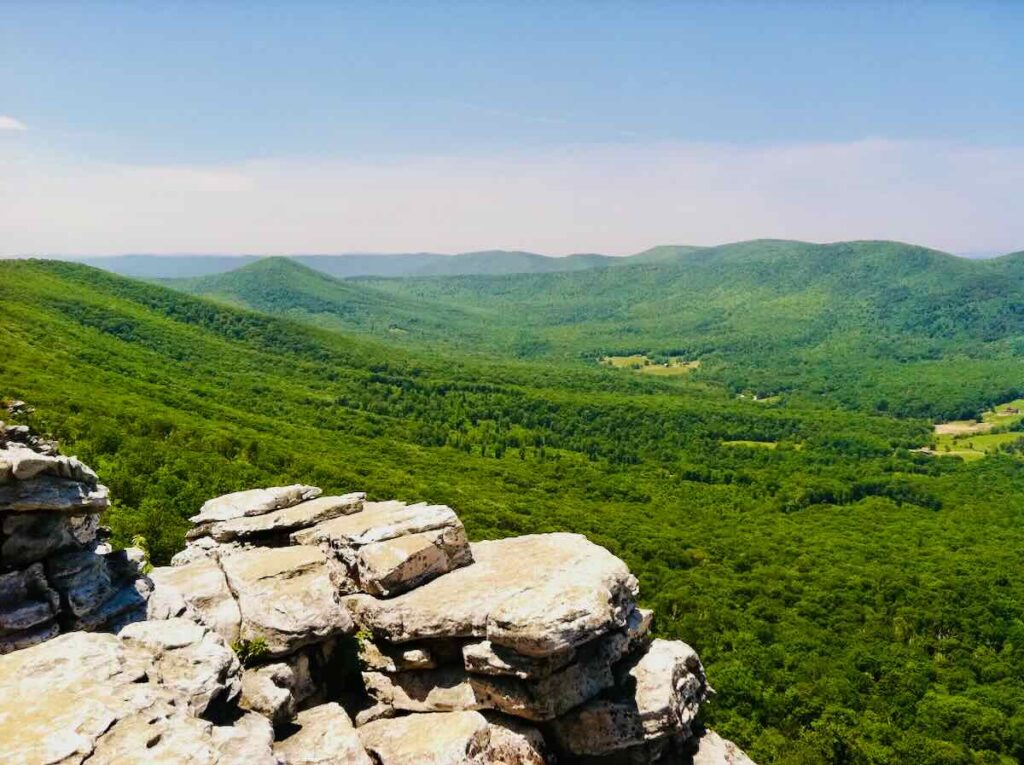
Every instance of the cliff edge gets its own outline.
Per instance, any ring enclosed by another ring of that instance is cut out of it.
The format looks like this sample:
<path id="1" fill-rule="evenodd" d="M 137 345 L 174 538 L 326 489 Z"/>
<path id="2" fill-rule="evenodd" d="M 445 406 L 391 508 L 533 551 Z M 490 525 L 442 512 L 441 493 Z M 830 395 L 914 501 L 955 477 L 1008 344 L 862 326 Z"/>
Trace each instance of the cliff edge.
<path id="1" fill-rule="evenodd" d="M 622 561 L 580 535 L 555 533 L 470 543 L 456 513 L 448 506 L 367 501 L 361 492 L 325 497 L 318 487 L 299 485 L 254 489 L 211 499 L 198 510 L 184 550 L 166 567 L 148 571 L 142 550 L 111 551 L 97 520 L 110 500 L 94 471 L 19 427 L 0 425 L 0 736 L 4 761 L 35 765 L 62 763 L 169 763 L 271 765 L 448 765 L 643 764 L 752 765 L 738 748 L 701 727 L 696 716 L 711 692 L 697 652 L 683 642 L 652 638 L 653 613 L 638 606 L 638 583 Z"/>

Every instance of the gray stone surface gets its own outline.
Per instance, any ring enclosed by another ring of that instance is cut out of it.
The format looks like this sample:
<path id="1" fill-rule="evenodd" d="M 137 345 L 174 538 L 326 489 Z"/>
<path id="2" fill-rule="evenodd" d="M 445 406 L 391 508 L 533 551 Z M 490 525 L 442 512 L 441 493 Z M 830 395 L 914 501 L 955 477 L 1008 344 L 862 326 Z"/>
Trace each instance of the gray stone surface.
<path id="1" fill-rule="evenodd" d="M 146 654 L 151 667 L 148 671 L 151 680 L 173 690 L 177 696 L 184 698 L 195 716 L 205 716 L 213 712 L 217 705 L 226 706 L 233 702 L 241 691 L 240 666 L 237 657 L 220 636 L 204 627 L 182 618 L 163 621 L 144 621 L 131 624 L 122 629 L 119 635 L 126 648 Z"/>
<path id="2" fill-rule="evenodd" d="M 305 501 L 292 506 L 258 515 L 246 516 L 212 524 L 205 529 L 216 542 L 230 542 L 235 540 L 285 535 L 296 530 L 310 527 L 327 520 L 361 511 L 365 497 L 364 493 L 358 492 L 337 496 L 323 496 Z"/>
<path id="3" fill-rule="evenodd" d="M 239 703 L 241 708 L 257 712 L 269 719 L 276 727 L 294 719 L 297 709 L 296 702 L 291 690 L 295 683 L 294 671 L 287 663 L 276 663 L 243 671 L 241 682 L 241 698 Z"/>
<path id="4" fill-rule="evenodd" d="M 106 510 L 109 504 L 109 493 L 107 488 L 101 485 L 91 487 L 84 483 L 68 479 L 43 477 L 0 484 L 0 508 L 10 512 L 34 512 L 38 511 L 63 512 L 74 514 L 91 513 L 98 513 Z"/>
<path id="5" fill-rule="evenodd" d="M 297 716 L 294 726 L 296 730 L 290 731 L 286 737 L 274 744 L 274 753 L 283 765 L 373 765 L 361 742 L 356 730 L 346 712 L 337 703 L 328 703 L 303 711 Z"/>
<path id="6" fill-rule="evenodd" d="M 230 644 L 240 637 L 241 613 L 222 569 L 216 558 L 205 558 L 185 565 L 158 568 L 149 573 L 154 585 L 154 592 L 150 599 L 148 608 L 150 618 L 168 618 L 178 616 L 188 616 L 201 622 L 218 633 Z"/>
<path id="7" fill-rule="evenodd" d="M 0 513 L 0 528 L 2 532 L 0 547 L 0 561 L 4 566 L 19 567 L 40 561 L 60 550 L 75 547 L 89 546 L 95 538 L 98 527 L 98 516 L 94 514 L 79 516 L 40 512 L 27 513 Z"/>
<path id="8" fill-rule="evenodd" d="M 374 761 L 383 765 L 543 765 L 548 762 L 542 740 L 537 732 L 520 723 L 502 721 L 496 717 L 489 718 L 477 712 L 451 712 L 407 716 L 370 722 L 357 729 L 360 739 Z"/>
<path id="9" fill-rule="evenodd" d="M 579 534 L 546 534 L 472 544 L 474 563 L 441 576 L 407 593 L 385 600 L 362 594 L 346 596 L 344 600 L 360 624 L 379 637 L 394 642 L 441 637 L 484 638 L 524 655 L 545 656 L 564 651 L 609 631 L 623 627 L 634 606 L 638 586 L 623 562 Z"/>
<path id="10" fill-rule="evenodd" d="M 0 654 L 27 647 L 54 637 L 59 631 L 56 620 L 60 605 L 58 593 L 49 587 L 42 563 L 36 563 L 23 570 L 17 570 L 0 575 Z"/>
<path id="11" fill-rule="evenodd" d="M 88 761 L 89 765 L 182 765 L 273 765 L 271 725 L 264 718 L 250 715 L 237 721 L 234 727 L 218 727 L 196 717 L 187 698 L 198 699 L 204 694 L 189 694 L 204 684 L 193 682 L 203 673 L 185 661 L 183 668 L 192 680 L 184 683 L 180 674 L 163 674 L 171 668 L 167 655 L 188 649 L 188 644 L 180 644 L 185 632 L 175 633 L 175 639 L 154 637 L 130 645 L 111 634 L 74 632 L 0 658 L 0 734 L 4 761 L 24 765 L 80 764 Z M 154 640 L 158 643 L 158 658 L 148 652 Z M 187 632 L 196 628 L 186 622 L 181 628 Z"/>
<path id="12" fill-rule="evenodd" d="M 628 660 L 626 664 L 618 669 L 619 678 L 615 691 L 569 712 L 553 723 L 552 730 L 562 749 L 575 755 L 600 755 L 668 738 L 685 740 L 691 736 L 691 724 L 700 704 L 708 693 L 703 668 L 692 648 L 678 641 L 654 640 L 646 651 Z"/>
<path id="13" fill-rule="evenodd" d="M 198 514 L 190 518 L 191 523 L 200 524 L 226 521 L 243 517 L 260 515 L 275 510 L 292 506 L 306 500 L 315 498 L 321 494 L 321 490 L 317 487 L 302 485 L 286 486 L 247 490 L 224 495 L 207 501 L 201 508 Z"/>
<path id="14" fill-rule="evenodd" d="M 237 600 L 241 616 L 240 638 L 244 640 L 264 639 L 270 656 L 283 656 L 303 646 L 354 631 L 354 625 L 348 612 L 335 598 L 336 590 L 331 577 L 331 562 L 320 548 L 307 546 L 295 546 L 279 548 L 255 549 L 237 554 L 221 560 L 229 588 Z"/>

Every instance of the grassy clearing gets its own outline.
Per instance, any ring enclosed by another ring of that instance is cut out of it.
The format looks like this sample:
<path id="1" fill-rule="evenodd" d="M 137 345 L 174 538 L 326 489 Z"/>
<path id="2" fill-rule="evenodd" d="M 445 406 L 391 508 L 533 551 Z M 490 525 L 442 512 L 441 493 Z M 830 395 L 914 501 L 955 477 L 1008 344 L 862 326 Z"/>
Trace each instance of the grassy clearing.
<path id="1" fill-rule="evenodd" d="M 604 365 L 619 368 L 631 369 L 640 373 L 655 376 L 680 376 L 685 375 L 700 367 L 701 363 L 699 360 L 689 360 L 679 357 L 670 357 L 662 362 L 654 360 L 643 354 L 634 354 L 623 356 L 606 356 L 601 358 L 600 363 Z"/>
<path id="2" fill-rule="evenodd" d="M 1016 399 L 997 406 L 983 413 L 980 420 L 963 420 L 938 423 L 934 427 L 935 438 L 932 447 L 921 451 L 940 456 L 958 456 L 968 461 L 980 459 L 999 450 L 1001 446 L 1024 440 L 1024 433 L 1016 430 L 1010 430 L 1024 419 L 1024 399 Z"/>
<path id="3" fill-rule="evenodd" d="M 721 446 L 738 447 L 749 447 L 774 449 L 778 446 L 778 442 L 774 441 L 739 440 L 727 440 L 721 442 Z"/>
<path id="4" fill-rule="evenodd" d="M 931 453 L 941 456 L 945 455 L 959 456 L 967 460 L 979 459 L 989 454 L 995 453 L 1002 445 L 1024 440 L 1024 433 L 1016 431 L 1009 432 L 966 434 L 955 435 L 949 434 L 936 436 L 934 449 L 927 450 Z"/>
<path id="5" fill-rule="evenodd" d="M 640 369 L 652 363 L 651 359 L 642 354 L 634 354 L 623 356 L 606 356 L 601 358 L 600 363 L 611 367 L 618 368 Z"/>

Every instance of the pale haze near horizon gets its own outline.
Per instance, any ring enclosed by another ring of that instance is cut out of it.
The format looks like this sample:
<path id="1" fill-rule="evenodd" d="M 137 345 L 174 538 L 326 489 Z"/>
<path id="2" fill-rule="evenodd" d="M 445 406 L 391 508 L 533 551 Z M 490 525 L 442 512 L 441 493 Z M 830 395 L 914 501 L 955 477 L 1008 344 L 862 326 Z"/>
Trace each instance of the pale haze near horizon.
<path id="1" fill-rule="evenodd" d="M 1024 181 L 1024 56 L 1019 47 L 1024 14 L 1011 3 L 946 4 L 899 9 L 880 6 L 575 4 L 546 8 L 464 4 L 394 5 L 387 9 L 302 3 L 290 7 L 229 5 L 142 11 L 113 5 L 77 6 L 43 4 L 6 6 L 0 41 L 8 60 L 0 72 L 0 254 L 399 252 L 519 249 L 557 255 L 581 252 L 628 254 L 659 244 L 710 244 L 764 237 L 810 240 L 896 239 L 954 252 L 1005 252 L 1024 249 L 1024 220 L 1018 200 Z"/>

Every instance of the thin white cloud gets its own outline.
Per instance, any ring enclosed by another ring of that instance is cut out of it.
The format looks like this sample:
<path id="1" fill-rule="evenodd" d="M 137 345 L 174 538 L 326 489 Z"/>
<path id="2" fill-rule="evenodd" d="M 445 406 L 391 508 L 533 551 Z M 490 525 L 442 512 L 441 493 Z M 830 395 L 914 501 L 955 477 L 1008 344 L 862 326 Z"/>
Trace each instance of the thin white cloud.
<path id="1" fill-rule="evenodd" d="M 99 164 L 36 156 L 12 143 L 0 144 L 0 255 L 34 252 L 225 252 L 460 251 L 489 248 L 526 249 L 553 254 L 586 251 L 626 254 L 660 243 L 709 244 L 763 237 L 829 241 L 870 238 L 899 239 L 955 252 L 1024 249 L 1024 216 L 1019 215 L 1019 189 L 1024 187 L 1024 147 L 982 147 L 952 143 L 873 141 L 753 147 L 724 144 L 593 145 L 540 152 L 480 156 L 442 156 L 384 161 L 257 161 L 228 166 L 167 167 Z"/>
<path id="2" fill-rule="evenodd" d="M 0 131 L 26 131 L 27 127 L 23 122 L 13 117 L 6 115 L 0 115 Z"/>

